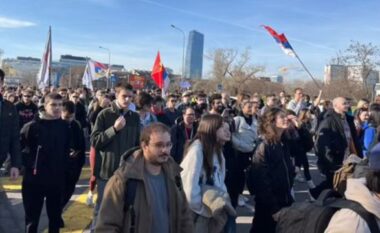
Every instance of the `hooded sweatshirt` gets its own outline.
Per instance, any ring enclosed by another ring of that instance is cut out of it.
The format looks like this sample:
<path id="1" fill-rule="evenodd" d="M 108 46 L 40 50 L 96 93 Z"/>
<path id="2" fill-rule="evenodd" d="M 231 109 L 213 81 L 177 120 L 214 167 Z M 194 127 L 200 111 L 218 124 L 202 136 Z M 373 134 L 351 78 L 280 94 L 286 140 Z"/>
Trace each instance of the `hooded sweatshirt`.
<path id="1" fill-rule="evenodd" d="M 355 201 L 359 203 L 369 212 L 375 215 L 377 223 L 380 228 L 380 199 L 372 192 L 366 187 L 366 178 L 361 178 L 357 179 L 347 179 L 347 189 L 345 193 L 345 197 L 349 200 Z M 347 209 L 341 209 L 334 214 L 325 232 L 326 233 L 366 233 L 370 233 L 370 230 L 365 220 L 363 219 L 357 214 L 351 210 Z"/>

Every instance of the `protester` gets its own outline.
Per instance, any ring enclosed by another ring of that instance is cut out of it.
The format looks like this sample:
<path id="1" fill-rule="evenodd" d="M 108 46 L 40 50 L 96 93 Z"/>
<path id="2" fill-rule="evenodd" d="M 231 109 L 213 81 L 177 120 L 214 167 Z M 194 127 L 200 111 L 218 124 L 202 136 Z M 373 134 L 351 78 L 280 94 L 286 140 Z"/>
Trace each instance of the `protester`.
<path id="1" fill-rule="evenodd" d="M 193 108 L 189 106 L 184 109 L 183 116 L 183 121 L 180 122 L 176 124 L 171 128 L 170 132 L 171 136 L 171 140 L 173 144 L 173 146 L 170 153 L 174 160 L 179 164 L 180 164 L 183 158 L 184 151 L 185 145 L 191 141 L 195 136 L 197 132 L 198 125 L 195 121 L 195 112 Z"/>
<path id="2" fill-rule="evenodd" d="M 295 115 L 298 115 L 301 109 L 309 107 L 307 105 L 307 101 L 303 98 L 304 94 L 303 93 L 303 89 L 301 88 L 296 88 L 294 91 L 294 98 L 288 103 L 287 108 L 287 109 L 291 110 L 297 114 Z M 310 102 L 310 98 L 309 96 L 309 100 Z"/>
<path id="3" fill-rule="evenodd" d="M 241 111 L 238 116 L 234 117 L 234 121 L 236 129 L 232 135 L 232 140 L 233 146 L 237 152 L 236 156 L 237 169 L 238 177 L 236 177 L 236 187 L 239 194 L 238 205 L 243 206 L 248 200 L 244 198 L 242 194 L 244 190 L 245 184 L 245 172 L 246 168 L 250 165 L 251 161 L 251 157 L 256 145 L 258 137 L 257 130 L 257 120 L 252 114 L 252 103 L 248 100 L 243 100 L 240 106 Z"/>
<path id="4" fill-rule="evenodd" d="M 130 110 L 129 109 L 129 105 L 132 100 L 133 94 L 132 87 L 129 85 L 119 84 L 115 86 L 116 94 L 116 100 L 112 103 L 110 108 L 107 108 L 100 112 L 97 118 L 91 137 L 91 143 L 97 152 L 95 156 L 100 156 L 101 163 L 99 173 L 96 178 L 98 195 L 97 202 L 94 211 L 94 217 L 92 227 L 92 231 L 96 224 L 97 216 L 101 203 L 104 189 L 108 180 L 119 166 L 121 155 L 129 149 L 139 145 L 140 125 L 140 118 L 138 114 Z"/>
<path id="5" fill-rule="evenodd" d="M 255 196 L 255 215 L 250 232 L 254 233 L 259 232 L 263 232 L 268 233 L 275 232 L 276 223 L 272 217 L 282 208 L 290 205 L 294 200 L 291 191 L 293 184 L 294 170 L 286 143 L 284 142 L 283 133 L 289 126 L 288 120 L 285 112 L 279 108 L 269 108 L 262 117 L 259 127 L 263 141 L 257 148 L 252 160 L 252 167 L 250 171 L 247 184 L 248 188 Z"/>
<path id="6" fill-rule="evenodd" d="M 193 233 L 193 222 L 191 213 L 181 184 L 180 173 L 181 169 L 170 156 L 170 149 L 172 145 L 170 138 L 169 128 L 161 123 L 153 123 L 143 129 L 141 136 L 140 143 L 141 149 L 131 152 L 133 154 L 125 154 L 125 160 L 122 165 L 111 178 L 106 187 L 96 229 L 96 233 L 125 232 L 142 232 Z M 126 193 L 134 191 L 134 200 L 131 200 L 131 206 L 126 206 Z M 135 182 L 134 189 L 131 183 Z"/>
<path id="7" fill-rule="evenodd" d="M 317 164 L 320 172 L 326 176 L 325 180 L 318 185 L 315 189 L 310 189 L 311 198 L 317 198 L 324 189 L 332 188 L 333 176 L 335 171 L 341 167 L 344 159 L 348 157 L 352 153 L 362 157 L 362 150 L 356 132 L 353 117 L 347 114 L 349 105 L 344 97 L 338 97 L 333 100 L 333 110 L 328 112 L 323 120 L 320 124 L 316 138 L 315 147 L 318 160 Z"/>
<path id="8" fill-rule="evenodd" d="M 145 127 L 155 122 L 157 122 L 157 120 L 156 116 L 152 113 L 151 112 L 151 108 L 153 101 L 153 100 L 152 96 L 145 92 L 140 92 L 135 98 L 136 110 L 140 117 L 140 126 L 141 130 Z"/>
<path id="9" fill-rule="evenodd" d="M 18 116 L 16 108 L 9 102 L 2 97 L 1 92 L 0 94 L 0 142 L 0 168 L 9 155 L 10 155 L 11 168 L 9 173 L 12 180 L 18 179 L 19 174 L 19 170 L 21 166 L 21 157 L 20 150 L 19 131 L 20 133 Z M 1 91 L 4 83 L 4 79 L 5 75 L 4 71 L 0 68 L 0 91 Z M 0 192 L 0 196 L 4 194 L 3 192 Z"/>
<path id="10" fill-rule="evenodd" d="M 65 182 L 63 194 L 62 199 L 62 209 L 66 206 L 73 194 L 75 190 L 76 183 L 78 182 L 83 166 L 85 162 L 85 140 L 82 128 L 80 127 L 80 123 L 74 119 L 75 117 L 75 106 L 73 102 L 69 101 L 64 101 L 61 116 L 61 118 L 66 121 L 69 125 L 70 131 L 70 151 L 67 168 L 65 172 Z M 60 221 L 63 223 L 63 220 Z"/>
<path id="11" fill-rule="evenodd" d="M 185 91 L 184 93 L 183 91 L 181 103 L 179 103 L 178 107 L 177 105 L 177 110 L 181 113 L 183 112 L 185 108 L 191 105 L 191 101 L 192 93 L 191 91 Z"/>
<path id="12" fill-rule="evenodd" d="M 307 156 L 307 152 L 313 148 L 314 144 L 312 137 L 308 128 L 308 126 L 305 122 L 300 120 L 293 111 L 287 109 L 287 115 L 289 122 L 289 126 L 287 130 L 284 131 L 285 139 L 289 149 L 290 155 L 294 157 L 295 171 L 296 173 L 295 180 L 299 182 L 304 182 L 306 178 L 307 184 L 309 188 L 315 188 L 315 185 L 311 177 L 309 168 L 309 164 Z M 301 167 L 303 167 L 304 178 L 302 177 L 301 172 Z M 303 110 L 300 111 L 300 117 L 303 112 Z"/>
<path id="13" fill-rule="evenodd" d="M 344 195 L 346 199 L 359 203 L 365 210 L 374 215 L 375 223 L 380 228 L 380 204 L 379 200 L 380 192 L 380 144 L 377 144 L 373 149 L 369 155 L 369 170 L 365 178 L 353 179 L 347 179 L 347 187 Z M 342 232 L 349 233 L 372 233 L 366 221 L 356 213 L 347 208 L 343 208 L 335 213 L 332 217 L 325 232 L 326 233 L 338 233 Z"/>
<path id="14" fill-rule="evenodd" d="M 374 146 L 378 141 L 379 134 L 380 118 L 380 105 L 378 104 L 372 104 L 370 108 L 370 115 L 368 119 L 368 123 L 363 125 L 362 127 L 361 138 L 361 143 L 364 157 L 368 157 L 367 156 L 369 152 Z"/>
<path id="15" fill-rule="evenodd" d="M 266 95 L 266 99 L 265 106 L 261 108 L 260 113 L 260 115 L 264 115 L 266 111 L 270 109 L 271 108 L 276 107 L 278 105 L 278 101 L 275 94 L 268 94 L 270 95 Z"/>
<path id="16" fill-rule="evenodd" d="M 32 102 L 33 92 L 30 90 L 23 90 L 22 92 L 22 96 L 21 101 L 20 101 L 15 105 L 19 116 L 20 125 L 20 129 L 27 123 L 34 119 L 37 113 L 38 113 L 38 109 L 36 105 Z"/>
<path id="17" fill-rule="evenodd" d="M 25 169 L 22 184 L 22 195 L 25 212 L 25 220 L 26 232 L 31 233 L 36 233 L 38 230 L 39 221 L 45 198 L 46 198 L 46 207 L 49 220 L 49 232 L 59 232 L 59 228 L 63 226 L 63 222 L 61 220 L 62 202 L 64 186 L 68 164 L 70 144 L 70 132 L 69 125 L 65 121 L 61 119 L 62 103 L 62 98 L 59 94 L 51 93 L 46 96 L 44 105 L 45 109 L 45 113 L 41 119 L 36 119 L 26 124 L 21 131 L 21 139 L 23 158 L 23 164 Z"/>
<path id="18" fill-rule="evenodd" d="M 213 223 L 212 219 L 219 219 L 217 226 L 222 229 L 225 225 L 228 217 L 226 212 L 221 211 L 218 216 L 213 216 L 209 208 L 210 206 L 205 205 L 207 197 L 203 196 L 205 190 L 207 186 L 211 186 L 220 191 L 219 197 L 223 198 L 221 208 L 227 205 L 231 205 L 228 196 L 226 187 L 224 182 L 225 174 L 225 161 L 222 152 L 222 147 L 224 143 L 230 139 L 230 131 L 227 123 L 224 123 L 221 116 L 214 114 L 210 114 L 202 117 L 195 137 L 190 144 L 185 153 L 184 159 L 181 164 L 182 170 L 181 175 L 183 183 L 183 187 L 191 210 L 194 212 L 195 232 L 220 232 L 218 231 L 208 231 Z"/>
<path id="19" fill-rule="evenodd" d="M 164 110 L 164 112 L 169 121 L 168 127 L 172 127 L 174 125 L 177 118 L 180 117 L 181 113 L 175 108 L 176 106 L 177 100 L 177 96 L 173 94 L 170 94 L 167 98 L 166 107 Z"/>

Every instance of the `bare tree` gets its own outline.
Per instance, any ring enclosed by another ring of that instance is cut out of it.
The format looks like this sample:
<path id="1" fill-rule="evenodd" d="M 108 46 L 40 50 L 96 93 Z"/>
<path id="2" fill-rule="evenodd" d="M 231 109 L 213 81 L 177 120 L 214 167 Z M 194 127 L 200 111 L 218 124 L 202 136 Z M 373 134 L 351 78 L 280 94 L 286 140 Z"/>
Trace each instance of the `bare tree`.
<path id="1" fill-rule="evenodd" d="M 368 81 L 368 78 L 372 71 L 380 66 L 380 48 L 372 43 L 367 43 L 367 44 L 356 41 L 351 41 L 350 45 L 343 51 L 339 50 L 334 58 L 331 59 L 331 64 L 345 65 L 360 66 L 361 77 L 363 78 L 363 82 L 361 86 L 366 90 L 366 98 L 370 97 L 370 89 Z"/>
<path id="2" fill-rule="evenodd" d="M 271 86 L 270 82 L 267 82 L 257 79 L 257 74 L 264 71 L 266 69 L 262 66 L 259 66 L 252 63 L 251 51 L 250 48 L 246 48 L 243 52 L 239 53 L 239 51 L 235 49 L 227 48 L 220 48 L 212 51 L 205 57 L 209 59 L 213 62 L 212 69 L 209 74 L 208 86 L 212 86 L 215 91 L 216 84 L 222 84 L 225 90 L 229 91 L 232 94 L 236 94 L 242 91 L 251 92 L 258 86 L 266 87 Z"/>

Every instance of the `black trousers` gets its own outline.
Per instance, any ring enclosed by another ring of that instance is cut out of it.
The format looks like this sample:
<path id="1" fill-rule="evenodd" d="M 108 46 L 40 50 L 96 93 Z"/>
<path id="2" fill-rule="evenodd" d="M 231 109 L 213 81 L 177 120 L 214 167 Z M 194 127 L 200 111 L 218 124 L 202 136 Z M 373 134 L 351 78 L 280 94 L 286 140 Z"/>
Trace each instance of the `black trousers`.
<path id="1" fill-rule="evenodd" d="M 260 205 L 260 203 L 256 203 L 255 208 L 255 215 L 253 219 L 252 224 L 250 231 L 250 233 L 275 233 L 276 226 L 276 222 L 274 220 L 272 216 L 272 213 L 269 212 L 267 207 L 264 205 Z"/>
<path id="2" fill-rule="evenodd" d="M 59 233 L 60 222 L 61 212 L 62 190 L 62 186 L 58 185 L 48 185 L 34 184 L 23 182 L 22 187 L 22 194 L 23 202 L 25 213 L 25 233 L 37 233 L 39 221 L 41 213 L 45 198 L 46 198 L 46 207 L 47 213 L 49 220 L 49 233 Z"/>
<path id="3" fill-rule="evenodd" d="M 74 166 L 69 169 L 71 170 L 67 172 L 65 179 L 65 184 L 63 193 L 62 198 L 62 211 L 64 208 L 70 200 L 75 190 L 76 184 L 78 181 L 82 170 L 82 166 L 84 165 L 77 165 L 79 166 Z"/>
<path id="4" fill-rule="evenodd" d="M 313 197 L 313 198 L 317 199 L 322 192 L 323 190 L 328 189 L 332 189 L 333 187 L 333 181 L 334 173 L 328 172 L 330 173 L 324 174 L 326 175 L 326 179 L 319 184 L 313 189 L 312 188 L 311 193 Z"/>
<path id="5" fill-rule="evenodd" d="M 245 153 L 239 151 L 238 150 L 236 160 L 237 158 L 237 171 L 236 176 L 237 176 L 235 181 L 237 186 L 237 191 L 240 195 L 241 194 L 243 193 L 246 181 L 245 172 L 248 167 L 251 163 L 251 158 L 253 154 L 252 152 Z"/>
<path id="6" fill-rule="evenodd" d="M 309 163 L 307 157 L 307 153 L 300 153 L 299 155 L 295 156 L 295 163 L 296 167 L 302 168 L 301 167 L 301 165 L 304 169 L 304 175 L 306 180 L 311 180 L 311 176 L 309 168 Z"/>

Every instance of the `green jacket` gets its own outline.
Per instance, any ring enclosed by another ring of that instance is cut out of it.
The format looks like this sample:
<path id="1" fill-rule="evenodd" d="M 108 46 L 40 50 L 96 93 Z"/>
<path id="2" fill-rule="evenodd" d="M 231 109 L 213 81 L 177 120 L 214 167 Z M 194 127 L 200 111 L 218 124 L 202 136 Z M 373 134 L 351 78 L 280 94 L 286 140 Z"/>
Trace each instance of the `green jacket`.
<path id="1" fill-rule="evenodd" d="M 128 112 L 124 114 L 126 120 L 126 124 L 124 128 L 117 132 L 115 130 L 113 126 L 116 120 L 120 115 L 120 110 L 114 101 L 110 107 L 105 109 L 100 112 L 96 120 L 91 136 L 91 143 L 96 151 L 96 161 L 100 161 L 100 168 L 98 174 L 94 173 L 96 177 L 107 180 L 112 176 L 115 170 L 119 167 L 121 155 L 129 149 L 139 145 L 140 131 L 140 119 L 138 114 L 132 111 L 128 110 Z"/>

